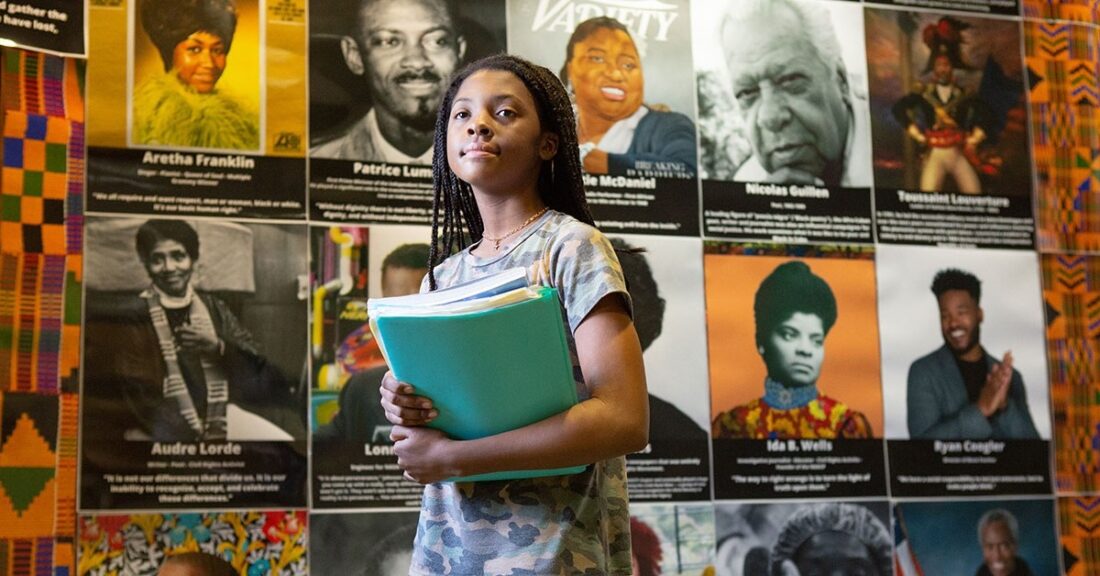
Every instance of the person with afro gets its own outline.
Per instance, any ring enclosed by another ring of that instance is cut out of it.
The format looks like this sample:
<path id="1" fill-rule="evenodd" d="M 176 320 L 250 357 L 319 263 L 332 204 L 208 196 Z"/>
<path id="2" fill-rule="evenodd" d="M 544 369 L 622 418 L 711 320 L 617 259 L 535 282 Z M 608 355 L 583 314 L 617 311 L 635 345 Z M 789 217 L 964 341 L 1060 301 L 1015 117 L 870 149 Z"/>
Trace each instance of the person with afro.
<path id="1" fill-rule="evenodd" d="M 981 343 L 981 326 L 984 321 L 984 311 L 981 305 L 981 281 L 971 272 L 947 267 L 936 274 L 930 288 L 937 301 L 943 345 L 913 362 L 908 371 L 906 401 L 908 430 L 911 438 L 924 440 L 999 439 L 1039 439 L 1038 433 L 1028 407 L 1026 390 L 1021 373 L 1013 367 L 1014 360 L 1010 350 L 999 359 L 989 353 Z"/>

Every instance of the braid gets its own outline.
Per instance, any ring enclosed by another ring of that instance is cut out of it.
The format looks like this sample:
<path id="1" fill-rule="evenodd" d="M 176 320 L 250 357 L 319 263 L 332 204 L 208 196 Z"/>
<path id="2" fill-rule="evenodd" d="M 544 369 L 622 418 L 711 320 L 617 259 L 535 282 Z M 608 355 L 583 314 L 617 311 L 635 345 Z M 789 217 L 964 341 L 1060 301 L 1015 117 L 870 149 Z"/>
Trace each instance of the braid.
<path id="1" fill-rule="evenodd" d="M 471 63 L 456 74 L 441 103 L 437 118 L 433 156 L 433 181 L 434 187 L 431 244 L 429 254 L 429 285 L 431 290 L 438 288 L 433 269 L 450 255 L 481 239 L 484 227 L 471 186 L 458 178 L 449 166 L 447 154 L 447 131 L 454 98 L 463 81 L 476 72 L 483 70 L 498 70 L 510 72 L 519 78 L 532 94 L 543 130 L 558 134 L 558 151 L 553 158 L 542 163 L 538 179 L 539 198 L 550 208 L 569 215 L 586 224 L 595 225 L 587 204 L 578 149 L 575 118 L 567 92 L 559 79 L 548 69 L 512 55 L 498 54 Z"/>

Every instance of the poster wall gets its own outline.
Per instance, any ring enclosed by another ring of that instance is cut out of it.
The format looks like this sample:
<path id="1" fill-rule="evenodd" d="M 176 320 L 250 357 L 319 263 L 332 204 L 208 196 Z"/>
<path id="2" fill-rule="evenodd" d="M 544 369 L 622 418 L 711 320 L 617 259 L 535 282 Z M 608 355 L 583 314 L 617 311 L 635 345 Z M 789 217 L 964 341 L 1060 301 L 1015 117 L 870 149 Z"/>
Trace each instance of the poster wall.
<path id="1" fill-rule="evenodd" d="M 1031 207 L 1032 174 L 1029 148 L 1024 66 L 1021 57 L 1020 25 L 1018 21 L 867 8 L 865 21 L 873 142 L 877 235 L 879 242 L 892 243 L 995 247 L 1030 249 L 1034 243 L 1034 223 Z"/>
<path id="2" fill-rule="evenodd" d="M 848 573 L 893 574 L 892 537 L 889 529 L 890 523 L 889 504 L 884 501 L 864 501 L 860 502 L 826 501 L 811 503 L 720 503 L 715 506 L 717 553 L 715 560 L 715 574 L 722 576 L 747 576 L 761 574 L 812 573 L 816 570 L 840 567 Z"/>
<path id="3" fill-rule="evenodd" d="M 308 575 L 307 516 L 303 511 L 233 511 L 215 513 L 144 514 L 112 515 L 82 515 L 80 519 L 79 557 L 78 573 L 111 576 L 126 574 L 153 576 L 164 563 L 172 563 L 177 570 L 204 571 L 208 573 L 260 573 L 284 576 Z"/>
<path id="4" fill-rule="evenodd" d="M 65 321 L 83 324 L 80 400 L 41 401 L 27 390 L 4 392 L 0 485 L 10 536 L 24 539 L 67 511 L 80 520 L 59 537 L 56 561 L 85 574 L 155 574 L 167 558 L 193 552 L 249 574 L 406 574 L 424 488 L 403 478 L 379 401 L 385 361 L 365 322 L 367 299 L 417 292 L 427 271 L 437 107 L 457 70 L 483 56 L 507 51 L 550 69 L 566 88 L 577 123 L 580 160 L 592 213 L 619 251 L 647 375 L 650 417 L 648 446 L 627 458 L 634 570 L 638 575 L 807 574 L 838 567 L 878 574 L 1085 573 L 1096 562 L 1088 547 L 1098 474 L 1096 308 L 1096 49 L 1100 29 L 1089 5 L 1009 0 L 768 0 L 475 0 L 91 0 L 88 18 L 88 193 L 81 311 Z M 35 164 L 79 163 L 81 153 L 19 142 L 49 122 L 4 115 L 4 195 L 0 292 L 0 349 L 35 346 L 3 336 L 31 311 L 13 307 L 13 278 L 33 275 L 33 262 L 9 258 L 10 241 L 39 220 L 57 223 L 60 203 L 37 204 Z M 180 119 L 161 108 L 168 93 L 185 96 L 175 111 L 213 113 L 205 120 Z M 27 545 L 0 540 L 0 556 L 25 557 Z M 52 89 L 48 78 L 20 91 L 24 99 Z M 956 284 L 934 294 L 938 275 L 950 268 Z M 980 299 L 966 290 L 969 274 L 982 286 Z"/>
<path id="5" fill-rule="evenodd" d="M 0 2 L 0 38 L 6 39 L 13 46 L 65 56 L 76 57 L 86 57 L 87 53 L 86 30 L 87 12 L 87 1 L 72 2 L 61 0 L 43 0 L 25 1 L 15 0 Z"/>
<path id="6" fill-rule="evenodd" d="M 311 359 L 312 491 L 314 508 L 381 507 L 417 507 L 420 499 L 421 487 L 404 479 L 389 437 L 392 426 L 381 408 L 379 386 L 388 368 L 377 341 L 366 323 L 368 297 L 391 297 L 417 293 L 427 272 L 429 229 L 415 226 L 311 226 L 311 268 L 314 281 L 311 292 Z"/>
<path id="7" fill-rule="evenodd" d="M 871 250 L 857 247 L 793 247 L 777 245 L 742 245 L 708 242 L 704 262 L 706 292 L 715 494 L 718 499 L 825 497 L 886 494 L 882 444 L 883 418 L 878 370 L 877 321 L 875 311 L 861 304 L 875 299 L 875 261 Z"/>
<path id="8" fill-rule="evenodd" d="M 701 244 L 698 239 L 633 235 L 611 237 L 612 244 L 617 248 L 632 300 L 635 325 L 643 352 L 646 371 L 650 414 L 649 443 L 643 452 L 627 455 L 628 489 L 636 501 L 701 501 L 710 498 L 709 417 Z M 629 251 L 644 249 L 640 254 Z"/>
<path id="9" fill-rule="evenodd" d="M 1016 0 L 867 0 L 871 4 L 891 5 L 908 8 L 950 10 L 1007 16 L 1016 16 L 1020 14 L 1021 3 Z M 1024 0 L 1023 5 L 1035 4 Z M 1072 10 L 1066 10 L 1065 13 L 1070 14 Z"/>
<path id="10" fill-rule="evenodd" d="M 1010 573 L 1059 574 L 1059 552 L 1054 529 L 1054 502 L 1049 499 L 904 502 L 894 505 L 895 532 L 904 538 L 904 548 L 900 547 L 896 553 L 899 563 L 918 566 L 929 574 Z"/>
<path id="11" fill-rule="evenodd" d="M 506 50 L 503 0 L 482 0 L 448 3 L 371 3 L 364 0 L 316 0 L 310 3 L 310 141 L 310 217 L 317 220 L 403 224 L 429 224 L 432 199 L 431 167 L 437 111 L 452 75 L 466 63 Z"/>
<path id="12" fill-rule="evenodd" d="M 415 535 L 419 515 L 416 511 L 393 512 L 343 513 L 311 514 L 309 539 L 310 551 L 310 573 L 319 576 L 351 575 L 356 576 L 407 576 L 411 557 L 409 544 Z"/>
<path id="13" fill-rule="evenodd" d="M 701 575 L 712 573 L 715 537 L 714 508 L 707 503 L 686 504 L 688 505 L 648 504 L 633 506 L 631 510 L 631 542 L 635 566 L 640 574 Z"/>

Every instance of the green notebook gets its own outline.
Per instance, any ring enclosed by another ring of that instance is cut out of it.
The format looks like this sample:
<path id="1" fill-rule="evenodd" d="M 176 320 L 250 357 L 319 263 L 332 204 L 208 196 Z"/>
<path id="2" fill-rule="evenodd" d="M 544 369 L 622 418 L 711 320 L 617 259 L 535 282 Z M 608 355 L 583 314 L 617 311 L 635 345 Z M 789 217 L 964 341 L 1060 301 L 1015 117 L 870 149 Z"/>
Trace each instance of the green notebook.
<path id="1" fill-rule="evenodd" d="M 457 439 L 474 439 L 522 427 L 566 410 L 577 402 L 577 393 L 557 290 L 545 287 L 525 287 L 489 297 L 417 309 L 406 305 L 388 308 L 378 301 L 372 314 L 372 327 L 395 378 L 413 385 L 420 394 L 431 398 L 440 415 L 429 425 Z M 512 479 L 578 473 L 586 467 L 579 466 L 561 469 L 512 471 L 449 479 L 455 481 Z"/>

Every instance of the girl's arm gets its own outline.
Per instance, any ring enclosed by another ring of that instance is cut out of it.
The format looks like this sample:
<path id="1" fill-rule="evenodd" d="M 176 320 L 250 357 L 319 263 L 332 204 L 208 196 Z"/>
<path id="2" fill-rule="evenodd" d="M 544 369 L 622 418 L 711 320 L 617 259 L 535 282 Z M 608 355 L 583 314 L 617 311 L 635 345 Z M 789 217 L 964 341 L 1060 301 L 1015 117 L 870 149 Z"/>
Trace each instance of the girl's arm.
<path id="1" fill-rule="evenodd" d="M 415 406 L 426 399 L 396 393 L 402 384 L 391 377 L 383 381 L 383 405 L 391 422 L 395 424 L 392 435 L 399 464 L 410 479 L 423 483 L 435 482 L 449 477 L 466 476 L 508 470 L 559 468 L 587 464 L 641 450 L 648 441 L 648 399 L 641 348 L 630 317 L 620 294 L 609 294 L 601 299 L 574 332 L 579 360 L 590 395 L 588 399 L 559 414 L 522 428 L 475 440 L 459 441 L 449 439 L 436 430 L 418 426 L 428 420 L 426 412 Z"/>

